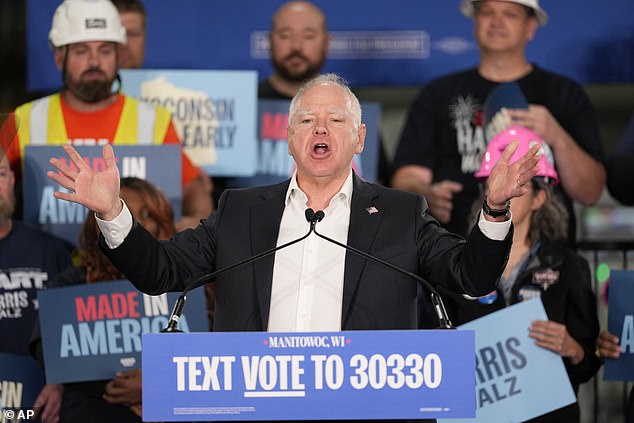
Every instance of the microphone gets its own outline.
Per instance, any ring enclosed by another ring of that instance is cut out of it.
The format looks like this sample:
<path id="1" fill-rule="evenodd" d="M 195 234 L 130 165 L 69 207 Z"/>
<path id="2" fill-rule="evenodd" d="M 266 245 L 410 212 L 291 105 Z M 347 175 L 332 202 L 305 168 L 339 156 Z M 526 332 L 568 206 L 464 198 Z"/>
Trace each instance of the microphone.
<path id="1" fill-rule="evenodd" d="M 189 291 L 199 287 L 209 282 L 219 275 L 246 264 L 256 261 L 277 251 L 297 243 L 307 238 L 315 229 L 316 223 L 324 217 L 323 210 L 315 213 L 312 208 L 305 209 L 305 218 L 310 224 L 309 231 L 301 237 L 277 247 L 270 249 L 216 271 L 201 276 L 186 286 L 182 293 L 178 298 L 171 313 L 166 327 L 161 330 L 161 332 L 183 332 L 177 327 L 186 301 L 186 295 Z"/>
<path id="2" fill-rule="evenodd" d="M 455 329 L 450 320 L 441 297 L 437 290 L 427 281 L 416 274 L 410 272 L 391 263 L 373 256 L 351 246 L 338 242 L 338 241 L 321 234 L 316 229 L 316 223 L 322 220 L 325 216 L 324 211 L 318 211 L 314 213 L 314 221 L 311 219 L 311 230 L 317 236 L 369 260 L 410 277 L 419 282 L 429 290 L 431 300 L 439 322 L 440 329 Z"/>

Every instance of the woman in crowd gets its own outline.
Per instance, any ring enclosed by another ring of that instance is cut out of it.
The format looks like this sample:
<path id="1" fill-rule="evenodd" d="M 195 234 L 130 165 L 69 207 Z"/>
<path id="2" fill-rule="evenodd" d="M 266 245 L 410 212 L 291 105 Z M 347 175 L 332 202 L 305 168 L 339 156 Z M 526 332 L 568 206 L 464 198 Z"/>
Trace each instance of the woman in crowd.
<path id="1" fill-rule="evenodd" d="M 553 185 L 559 181 L 557 173 L 549 160 L 552 156 L 544 152 L 541 158 L 537 175 L 526 186 L 526 194 L 512 200 L 510 207 L 514 230 L 513 242 L 508 263 L 495 291 L 484 297 L 473 298 L 447 292 L 443 292 L 450 318 L 455 325 L 459 325 L 519 302 L 541 296 L 548 321 L 536 321 L 528 328 L 529 336 L 534 339 L 537 345 L 557 353 L 562 357 L 573 388 L 577 392 L 580 384 L 589 380 L 599 370 L 600 362 L 595 354 L 594 343 L 599 331 L 595 297 L 591 288 L 590 268 L 586 260 L 564 246 L 567 232 L 567 216 L 565 207 L 553 193 Z M 511 127 L 501 132 L 489 143 L 480 169 L 476 174 L 485 184 L 491 169 L 507 145 L 514 140 L 520 142 L 510 162 L 515 161 L 536 142 L 546 145 L 532 131 L 519 127 Z M 534 419 L 530 422 L 580 422 L 579 405 L 575 403 Z M 483 198 L 477 200 L 477 208 L 481 211 Z"/>

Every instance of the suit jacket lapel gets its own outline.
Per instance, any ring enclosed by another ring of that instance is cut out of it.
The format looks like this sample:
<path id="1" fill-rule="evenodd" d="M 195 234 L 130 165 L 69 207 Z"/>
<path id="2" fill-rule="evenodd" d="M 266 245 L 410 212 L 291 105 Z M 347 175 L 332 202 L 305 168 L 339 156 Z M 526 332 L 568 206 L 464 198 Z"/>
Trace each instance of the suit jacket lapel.
<path id="1" fill-rule="evenodd" d="M 354 182 L 350 214 L 350 220 L 347 244 L 365 252 L 369 252 L 371 248 L 383 216 L 383 207 L 376 191 L 371 185 L 364 182 L 354 173 Z M 346 330 L 349 313 L 354 300 L 355 294 L 361 275 L 366 263 L 365 259 L 351 252 L 346 252 L 342 314 L 342 329 Z"/>
<path id="2" fill-rule="evenodd" d="M 275 247 L 277 242 L 280 224 L 285 205 L 285 195 L 290 182 L 286 181 L 273 187 L 264 193 L 261 202 L 251 208 L 250 212 L 251 230 L 251 255 L 255 255 Z M 254 268 L 255 290 L 260 311 L 261 319 L 263 326 L 260 330 L 267 330 L 268 322 L 272 284 L 273 269 L 275 253 L 254 262 Z"/>

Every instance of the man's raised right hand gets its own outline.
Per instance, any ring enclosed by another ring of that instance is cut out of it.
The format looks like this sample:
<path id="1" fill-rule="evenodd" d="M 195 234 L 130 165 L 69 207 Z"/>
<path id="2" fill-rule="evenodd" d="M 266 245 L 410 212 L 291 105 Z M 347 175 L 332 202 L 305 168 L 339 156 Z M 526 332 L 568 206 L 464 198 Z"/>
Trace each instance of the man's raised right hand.
<path id="1" fill-rule="evenodd" d="M 52 180 L 68 190 L 68 192 L 58 191 L 54 193 L 56 198 L 80 204 L 95 212 L 102 219 L 108 221 L 118 216 L 122 209 L 122 204 L 119 198 L 120 181 L 114 153 L 112 146 L 108 144 L 103 147 L 103 158 L 107 167 L 101 172 L 96 172 L 86 163 L 78 152 L 69 144 L 62 145 L 74 167 L 72 167 L 64 160 L 51 157 L 50 162 L 58 171 L 48 171 L 47 176 Z"/>

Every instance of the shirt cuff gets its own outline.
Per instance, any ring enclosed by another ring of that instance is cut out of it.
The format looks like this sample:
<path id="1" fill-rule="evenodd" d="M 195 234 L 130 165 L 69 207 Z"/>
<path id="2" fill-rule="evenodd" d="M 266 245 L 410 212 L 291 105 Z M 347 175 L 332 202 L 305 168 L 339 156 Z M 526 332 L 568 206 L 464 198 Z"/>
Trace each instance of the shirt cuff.
<path id="1" fill-rule="evenodd" d="M 132 216 L 124 201 L 120 199 L 123 206 L 119 215 L 109 222 L 98 218 L 96 214 L 94 216 L 107 245 L 110 249 L 114 249 L 121 245 L 132 228 L 133 221 Z"/>
<path id="2" fill-rule="evenodd" d="M 482 211 L 480 211 L 479 219 L 478 224 L 479 228 L 483 234 L 491 240 L 500 241 L 504 240 L 510 229 L 512 221 L 511 217 L 507 220 L 502 222 L 492 222 L 485 219 Z"/>

